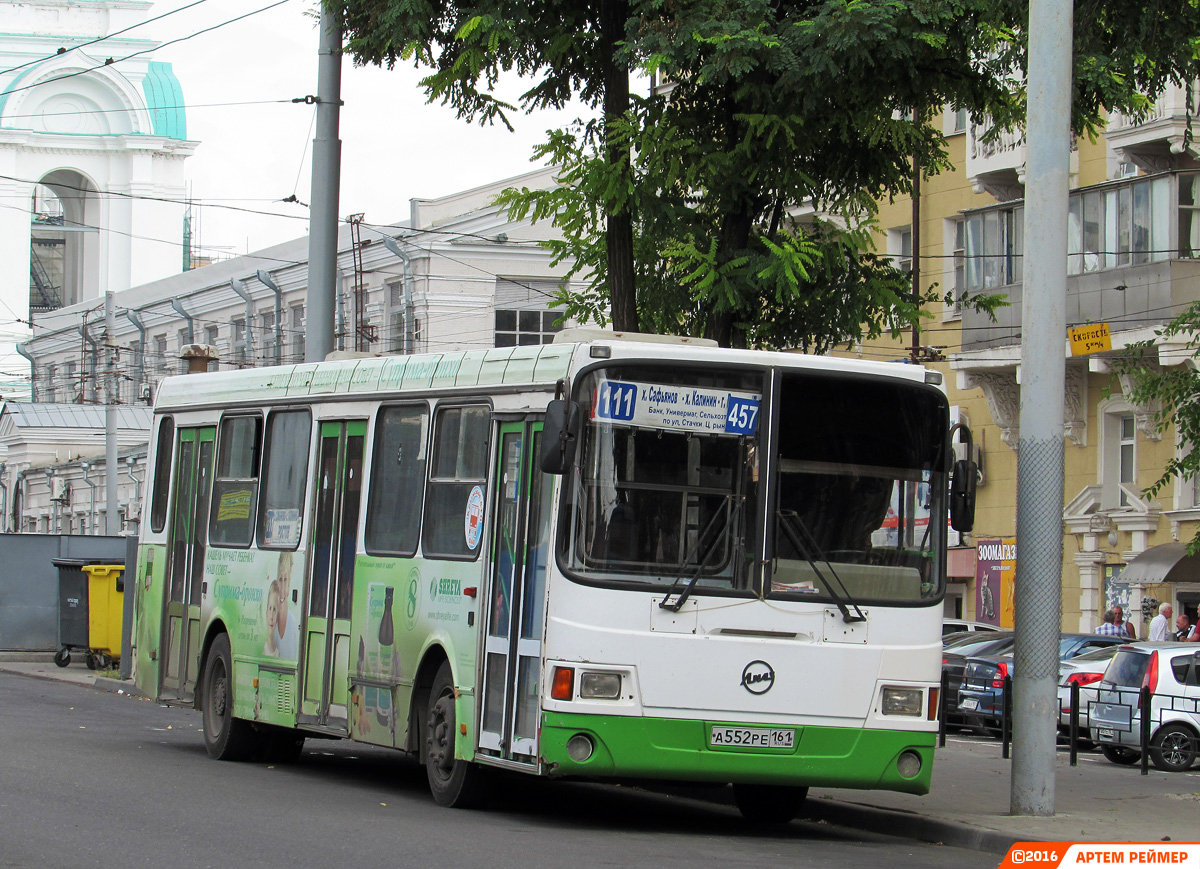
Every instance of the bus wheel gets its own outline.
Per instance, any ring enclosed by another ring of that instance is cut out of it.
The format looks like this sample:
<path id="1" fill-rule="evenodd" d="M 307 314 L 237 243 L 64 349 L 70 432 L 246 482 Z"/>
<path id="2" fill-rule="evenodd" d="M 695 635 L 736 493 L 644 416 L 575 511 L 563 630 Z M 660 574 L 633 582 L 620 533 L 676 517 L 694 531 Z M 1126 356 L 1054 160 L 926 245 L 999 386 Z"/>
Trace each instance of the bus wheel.
<path id="1" fill-rule="evenodd" d="M 245 760 L 251 757 L 259 744 L 259 738 L 249 722 L 232 717 L 233 695 L 230 643 L 227 634 L 221 634 L 214 641 L 209 653 L 203 677 L 201 700 L 205 747 L 211 757 L 220 760 Z"/>
<path id="2" fill-rule="evenodd" d="M 485 772 L 476 765 L 454 757 L 455 734 L 457 728 L 452 673 L 448 662 L 443 662 L 437 673 L 430 691 L 426 732 L 426 771 L 431 792 L 435 802 L 444 807 L 471 808 L 481 805 L 486 797 Z"/>
<path id="3" fill-rule="evenodd" d="M 750 823 L 759 825 L 788 823 L 796 817 L 808 793 L 808 787 L 750 784 L 733 784 L 735 802 L 744 819 Z"/>

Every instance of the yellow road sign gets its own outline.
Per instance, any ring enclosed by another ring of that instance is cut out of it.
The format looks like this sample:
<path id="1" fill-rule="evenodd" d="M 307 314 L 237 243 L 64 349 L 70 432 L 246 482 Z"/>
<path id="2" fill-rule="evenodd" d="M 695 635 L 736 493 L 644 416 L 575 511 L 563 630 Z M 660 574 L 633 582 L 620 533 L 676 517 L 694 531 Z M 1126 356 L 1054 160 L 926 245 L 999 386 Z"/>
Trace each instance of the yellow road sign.
<path id="1" fill-rule="evenodd" d="M 1076 356 L 1112 350 L 1110 331 L 1107 323 L 1099 323 L 1068 328 L 1068 332 L 1072 354 Z"/>

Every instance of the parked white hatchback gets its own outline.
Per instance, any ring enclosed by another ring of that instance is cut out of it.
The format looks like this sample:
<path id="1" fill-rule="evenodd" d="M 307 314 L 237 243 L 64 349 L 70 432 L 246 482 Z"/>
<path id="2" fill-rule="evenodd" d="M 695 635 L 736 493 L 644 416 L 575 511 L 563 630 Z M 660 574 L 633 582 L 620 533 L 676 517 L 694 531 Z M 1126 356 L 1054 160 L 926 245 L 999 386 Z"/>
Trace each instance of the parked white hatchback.
<path id="1" fill-rule="evenodd" d="M 1098 696 L 1090 711 L 1090 723 L 1094 740 L 1104 748 L 1120 748 L 1140 752 L 1141 714 L 1140 692 L 1144 687 L 1151 691 L 1149 749 L 1151 762 L 1160 770 L 1182 772 L 1191 767 L 1200 753 L 1200 647 L 1192 643 L 1159 643 L 1130 643 L 1120 647 L 1098 684 Z M 1130 756 L 1125 752 L 1112 752 L 1124 758 Z"/>

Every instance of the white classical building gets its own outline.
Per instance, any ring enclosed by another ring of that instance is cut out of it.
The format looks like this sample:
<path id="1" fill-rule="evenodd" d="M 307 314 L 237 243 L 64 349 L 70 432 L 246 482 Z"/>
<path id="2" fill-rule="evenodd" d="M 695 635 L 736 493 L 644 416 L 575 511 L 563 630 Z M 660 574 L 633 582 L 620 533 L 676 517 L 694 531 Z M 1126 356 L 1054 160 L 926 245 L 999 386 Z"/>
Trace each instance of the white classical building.
<path id="1" fill-rule="evenodd" d="M 156 44 L 134 33 L 99 39 L 143 21 L 152 5 L 146 0 L 23 0 L 0 3 L 0 204 L 0 395 L 28 395 L 28 384 L 10 376 L 28 367 L 15 353 L 15 346 L 28 336 L 28 325 L 47 311 L 97 299 L 182 270 L 184 244 L 184 162 L 198 144 L 187 140 L 182 92 L 169 64 L 151 59 Z"/>
<path id="2" fill-rule="evenodd" d="M 552 265 L 551 254 L 538 244 L 552 231 L 548 225 L 513 221 L 492 202 L 505 187 L 543 187 L 555 183 L 552 171 L 542 170 L 442 198 L 411 200 L 407 220 L 388 225 L 344 224 L 339 237 L 335 335 L 337 350 L 377 354 L 424 353 L 546 343 L 572 321 L 564 320 L 556 300 L 567 268 Z M 106 375 L 116 376 L 120 403 L 128 410 L 146 409 L 161 378 L 187 370 L 180 354 L 190 344 L 212 345 L 216 352 L 210 368 L 266 366 L 303 361 L 309 239 L 301 238 L 244 256 L 178 274 L 114 294 L 116 333 L 105 337 L 103 316 L 93 299 L 44 313 L 34 321 L 34 334 L 24 347 L 35 406 L 85 404 L 100 412 Z M 78 448 L 78 432 L 64 432 L 67 442 L 39 451 L 20 451 L 16 440 L 0 443 L 0 499 L 8 504 L 1 531 L 100 528 L 89 481 L 104 478 L 104 437 L 84 436 L 89 448 Z M 148 427 L 139 445 L 122 439 L 122 466 L 114 477 L 123 488 L 122 523 L 129 528 L 138 519 L 137 479 L 142 473 Z M 139 439 L 131 423 L 129 437 Z"/>

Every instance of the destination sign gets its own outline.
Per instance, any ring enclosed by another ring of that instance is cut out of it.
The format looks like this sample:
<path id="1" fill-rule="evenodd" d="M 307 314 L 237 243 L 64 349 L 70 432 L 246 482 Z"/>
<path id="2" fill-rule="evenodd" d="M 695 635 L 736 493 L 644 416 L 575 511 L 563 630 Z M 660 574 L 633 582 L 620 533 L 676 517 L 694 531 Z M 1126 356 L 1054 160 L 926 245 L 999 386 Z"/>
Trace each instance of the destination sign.
<path id="1" fill-rule="evenodd" d="M 628 424 L 640 427 L 700 433 L 751 435 L 757 430 L 761 399 L 761 394 L 716 389 L 607 380 L 601 383 L 593 393 L 591 418 L 596 421 Z"/>

